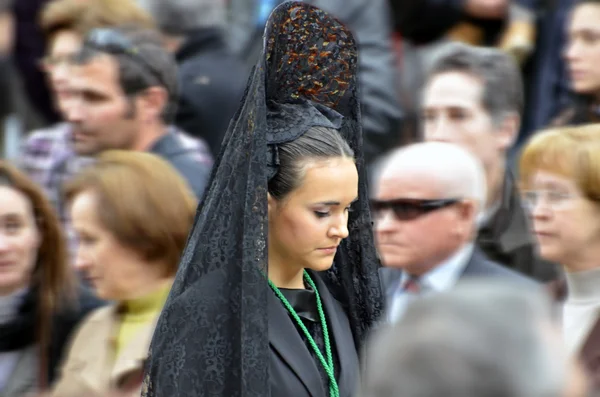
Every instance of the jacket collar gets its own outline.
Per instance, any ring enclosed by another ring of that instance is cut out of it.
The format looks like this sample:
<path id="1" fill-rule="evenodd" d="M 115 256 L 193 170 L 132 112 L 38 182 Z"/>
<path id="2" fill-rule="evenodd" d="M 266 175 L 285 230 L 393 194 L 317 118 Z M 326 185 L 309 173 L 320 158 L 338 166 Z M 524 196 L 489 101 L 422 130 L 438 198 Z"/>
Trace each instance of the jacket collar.
<path id="1" fill-rule="evenodd" d="M 506 170 L 503 186 L 501 202 L 498 210 L 488 223 L 481 228 L 479 235 L 478 240 L 482 245 L 493 244 L 498 244 L 500 249 L 503 253 L 511 252 L 520 247 L 534 244 L 533 238 L 530 232 L 530 225 L 512 176 L 511 172 Z"/>
<path id="2" fill-rule="evenodd" d="M 89 348 L 81 352 L 73 352 L 71 357 L 72 363 L 71 370 L 77 370 L 91 391 L 100 392 L 106 392 L 107 382 L 112 387 L 120 387 L 128 382 L 131 375 L 141 370 L 147 357 L 150 343 L 157 319 L 144 326 L 120 353 L 118 357 L 113 357 L 110 353 L 114 342 L 115 332 L 118 322 L 118 310 L 117 305 L 99 309 L 89 320 L 91 324 L 86 325 L 86 329 L 91 330 L 89 334 L 85 335 Z"/>
<path id="3" fill-rule="evenodd" d="M 315 362 L 313 358 L 284 307 L 274 293 L 268 293 L 269 343 L 287 363 L 313 397 L 323 396 L 327 394 Z M 358 368 L 358 361 L 354 341 L 347 322 L 339 314 L 339 309 L 324 283 L 316 273 L 310 272 L 311 276 L 317 287 L 324 307 L 334 346 L 341 366 L 338 384 L 340 390 L 353 390 L 356 376 L 351 367 L 347 363 L 355 362 Z"/>

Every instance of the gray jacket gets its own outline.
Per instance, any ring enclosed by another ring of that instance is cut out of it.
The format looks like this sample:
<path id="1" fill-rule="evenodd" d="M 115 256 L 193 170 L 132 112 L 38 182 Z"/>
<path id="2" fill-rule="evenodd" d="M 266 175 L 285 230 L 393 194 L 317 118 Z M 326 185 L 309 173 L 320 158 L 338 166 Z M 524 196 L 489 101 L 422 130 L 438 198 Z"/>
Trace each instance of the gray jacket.
<path id="1" fill-rule="evenodd" d="M 395 63 L 391 42 L 391 24 L 389 8 L 386 0 L 305 0 L 305 2 L 320 8 L 329 13 L 347 25 L 353 33 L 359 45 L 360 78 L 361 86 L 362 120 L 364 135 L 364 152 L 368 161 L 399 143 L 400 126 L 403 116 L 398 102 Z M 242 56 L 250 67 L 255 64 L 262 48 L 262 31 L 257 25 L 258 0 L 230 0 L 229 12 L 230 18 L 229 42 L 232 49 Z"/>
<path id="2" fill-rule="evenodd" d="M 0 391 L 0 397 L 21 397 L 29 393 L 35 392 L 37 390 L 38 380 L 38 371 L 36 370 L 39 366 L 38 361 L 37 346 L 33 345 L 19 352 L 16 364 L 9 377 L 8 383 Z"/>

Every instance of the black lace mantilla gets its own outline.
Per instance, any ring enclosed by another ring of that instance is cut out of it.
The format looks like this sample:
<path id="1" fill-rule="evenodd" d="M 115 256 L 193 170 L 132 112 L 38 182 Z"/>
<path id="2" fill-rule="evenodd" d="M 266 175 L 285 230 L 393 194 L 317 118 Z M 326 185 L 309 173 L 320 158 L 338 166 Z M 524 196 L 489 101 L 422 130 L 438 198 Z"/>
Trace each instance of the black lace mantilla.
<path id="1" fill-rule="evenodd" d="M 158 322 L 152 343 L 142 393 L 147 397 L 186 396 L 260 397 L 269 396 L 269 351 L 267 305 L 270 288 L 264 276 L 267 271 L 267 182 L 277 168 L 277 144 L 294 139 L 314 124 L 337 127 L 355 152 L 360 181 L 358 201 L 349 216 L 349 237 L 343 241 L 336 255 L 333 268 L 321 275 L 329 290 L 346 310 L 358 350 L 381 311 L 381 293 L 377 270 L 378 266 L 372 235 L 362 145 L 359 104 L 357 100 L 357 49 L 355 41 L 346 27 L 323 11 L 305 3 L 290 1 L 278 6 L 268 20 L 264 38 L 264 53 L 251 75 L 242 104 L 229 126 L 207 190 L 198 208 L 193 228 L 183 255 L 174 285 Z"/>

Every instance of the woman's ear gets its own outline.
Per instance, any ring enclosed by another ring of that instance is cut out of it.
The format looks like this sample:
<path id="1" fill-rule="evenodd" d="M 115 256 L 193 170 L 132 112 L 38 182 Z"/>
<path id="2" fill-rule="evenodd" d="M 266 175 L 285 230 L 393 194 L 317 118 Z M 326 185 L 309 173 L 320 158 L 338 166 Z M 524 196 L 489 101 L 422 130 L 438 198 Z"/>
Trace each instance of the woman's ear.
<path id="1" fill-rule="evenodd" d="M 276 201 L 274 197 L 269 193 L 267 193 L 268 195 L 268 213 L 272 213 L 270 212 L 273 211 L 276 205 Z"/>

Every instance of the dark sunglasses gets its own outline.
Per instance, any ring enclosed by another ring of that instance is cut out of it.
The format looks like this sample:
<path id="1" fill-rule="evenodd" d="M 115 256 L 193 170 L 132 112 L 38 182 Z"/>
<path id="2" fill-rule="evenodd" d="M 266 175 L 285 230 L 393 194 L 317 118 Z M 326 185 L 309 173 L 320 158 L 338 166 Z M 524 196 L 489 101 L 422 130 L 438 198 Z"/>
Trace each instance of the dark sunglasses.
<path id="1" fill-rule="evenodd" d="M 371 200 L 371 210 L 374 218 L 376 219 L 381 217 L 384 211 L 391 210 L 398 220 L 407 221 L 416 219 L 430 212 L 451 206 L 461 201 L 462 200 L 457 198 L 445 199 L 437 199 L 433 200 L 423 199 L 405 199 L 404 198 L 386 201 L 378 200 Z"/>
<path id="2" fill-rule="evenodd" d="M 162 87 L 167 87 L 159 72 L 141 55 L 139 50 L 129 39 L 119 32 L 113 29 L 107 28 L 99 28 L 91 30 L 86 37 L 83 45 L 94 50 L 115 55 L 127 55 L 147 70 L 157 81 Z"/>

